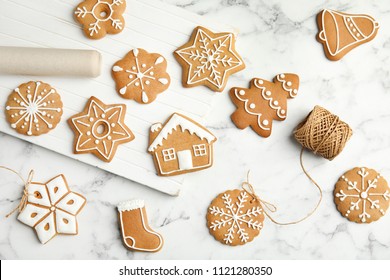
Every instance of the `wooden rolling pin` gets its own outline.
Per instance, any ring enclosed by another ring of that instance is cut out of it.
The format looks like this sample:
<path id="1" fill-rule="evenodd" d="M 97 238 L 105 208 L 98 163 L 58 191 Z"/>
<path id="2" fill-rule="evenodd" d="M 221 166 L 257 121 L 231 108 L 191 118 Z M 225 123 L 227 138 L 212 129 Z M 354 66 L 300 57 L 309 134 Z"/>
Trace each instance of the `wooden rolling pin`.
<path id="1" fill-rule="evenodd" d="M 90 50 L 57 49 L 47 48 L 35 48 L 13 47 L 0 47 L 0 74 L 32 75 L 35 76 L 68 76 L 91 77 L 96 77 L 100 75 L 101 71 L 101 55 L 98 51 Z"/>

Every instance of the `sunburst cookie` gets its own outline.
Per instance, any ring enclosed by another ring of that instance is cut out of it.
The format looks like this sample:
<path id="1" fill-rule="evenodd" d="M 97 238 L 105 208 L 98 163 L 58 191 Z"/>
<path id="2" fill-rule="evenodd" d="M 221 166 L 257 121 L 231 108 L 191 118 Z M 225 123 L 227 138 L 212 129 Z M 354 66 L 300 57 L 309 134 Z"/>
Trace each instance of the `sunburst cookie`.
<path id="1" fill-rule="evenodd" d="M 60 121 L 63 112 L 62 109 L 63 106 L 60 95 L 48 84 L 38 81 L 30 81 L 30 82 L 22 84 L 11 93 L 8 98 L 5 109 L 6 117 L 12 128 L 16 130 L 18 133 L 30 136 L 37 136 L 46 133 L 55 128 Z"/>

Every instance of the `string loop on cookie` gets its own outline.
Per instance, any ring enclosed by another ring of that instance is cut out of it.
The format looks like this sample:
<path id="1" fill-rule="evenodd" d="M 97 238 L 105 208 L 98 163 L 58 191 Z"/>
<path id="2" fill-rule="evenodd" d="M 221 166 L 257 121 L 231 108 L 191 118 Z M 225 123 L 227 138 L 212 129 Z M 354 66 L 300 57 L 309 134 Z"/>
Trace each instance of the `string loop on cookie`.
<path id="1" fill-rule="evenodd" d="M 257 201 L 262 205 L 264 213 L 272 222 L 278 225 L 288 225 L 297 224 L 307 219 L 316 212 L 316 211 L 321 203 L 322 199 L 322 190 L 318 184 L 308 175 L 302 164 L 302 160 L 301 161 L 301 164 L 303 169 L 306 174 L 318 188 L 320 195 L 319 201 L 318 202 L 314 209 L 304 217 L 298 220 L 291 222 L 282 223 L 277 221 L 272 217 L 270 213 L 265 210 L 266 209 L 273 213 L 277 212 L 277 207 L 273 204 L 259 198 L 259 197 L 255 192 L 253 185 L 249 182 L 249 178 L 250 170 L 248 171 L 247 176 L 247 181 L 243 182 L 241 185 L 242 189 L 252 196 L 252 201 Z M 302 159 L 302 153 L 301 154 L 301 159 Z"/>
<path id="2" fill-rule="evenodd" d="M 28 175 L 27 180 L 23 180 L 25 179 L 16 171 L 10 168 L 4 166 L 0 166 L 0 169 L 4 169 L 9 171 L 15 174 L 20 178 L 24 185 L 23 193 L 19 203 L 18 206 L 5 216 L 7 218 L 17 211 L 18 211 L 18 213 L 22 212 L 25 208 L 27 204 L 28 200 L 28 196 L 29 196 L 28 192 L 28 188 L 29 186 L 32 182 L 34 174 L 34 170 L 31 170 Z"/>

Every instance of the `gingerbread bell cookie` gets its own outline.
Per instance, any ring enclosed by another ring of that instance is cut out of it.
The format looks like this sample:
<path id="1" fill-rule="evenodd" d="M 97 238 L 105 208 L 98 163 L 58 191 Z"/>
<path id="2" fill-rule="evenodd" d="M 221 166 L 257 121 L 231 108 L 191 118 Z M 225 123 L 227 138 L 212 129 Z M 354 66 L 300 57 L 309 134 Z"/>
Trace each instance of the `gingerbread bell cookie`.
<path id="1" fill-rule="evenodd" d="M 208 208 L 206 219 L 207 219 L 207 226 L 211 235 L 213 235 L 216 240 L 226 245 L 234 246 L 239 245 L 243 245 L 253 240 L 257 236 L 258 236 L 263 226 L 264 214 L 260 201 L 255 199 L 245 190 L 235 189 L 237 190 L 230 190 L 220 194 L 212 201 Z"/>
<path id="2" fill-rule="evenodd" d="M 213 160 L 213 145 L 217 138 L 208 130 L 203 126 L 187 117 L 178 113 L 174 113 L 164 124 L 158 123 L 152 125 L 150 129 L 149 144 L 148 152 L 152 155 L 159 176 L 171 176 L 201 170 L 212 166 Z"/>
<path id="3" fill-rule="evenodd" d="M 68 122 L 75 134 L 74 143 L 74 154 L 92 153 L 105 162 L 109 162 L 113 159 L 117 149 L 120 144 L 126 143 L 131 141 L 135 138 L 134 135 L 124 122 L 126 111 L 126 106 L 122 104 L 113 104 L 107 105 L 95 97 L 91 97 L 85 107 L 84 111 L 71 117 Z"/>
<path id="4" fill-rule="evenodd" d="M 334 195 L 335 204 L 342 215 L 351 221 L 358 223 L 370 223 L 379 219 L 384 215 L 389 207 L 390 201 L 390 189 L 386 180 L 375 170 L 364 167 L 360 168 L 357 167 L 348 171 L 343 175 L 341 176 L 335 186 Z"/>
<path id="5" fill-rule="evenodd" d="M 240 129 L 244 129 L 249 126 L 258 134 L 263 137 L 268 137 L 271 135 L 272 127 L 272 121 L 275 120 L 282 121 L 286 119 L 287 109 L 287 99 L 294 98 L 298 94 L 299 82 L 299 77 L 294 74 L 278 74 L 272 82 L 256 78 L 252 79 L 249 88 L 239 88 L 235 87 L 230 90 L 230 96 L 237 109 L 231 116 L 231 118 L 235 125 Z"/>
<path id="6" fill-rule="evenodd" d="M 170 77 L 166 71 L 167 65 L 166 59 L 158 53 L 149 53 L 142 49 L 134 49 L 127 54 L 123 59 L 116 62 L 112 69 L 112 74 L 116 83 L 116 89 L 120 96 L 127 99 L 134 99 L 137 103 L 145 104 L 153 102 L 156 98 L 158 94 L 168 89 L 170 82 Z"/>
<path id="7" fill-rule="evenodd" d="M 44 184 L 35 182 L 30 182 L 26 188 L 27 192 L 27 201 L 23 209 L 18 216 L 18 220 L 31 227 L 35 230 L 39 239 L 43 245 L 59 234 L 74 235 L 78 234 L 78 224 L 76 218 L 77 214 L 81 211 L 87 200 L 81 195 L 71 191 L 65 178 L 64 175 L 59 175 Z"/>
<path id="8" fill-rule="evenodd" d="M 124 29 L 125 23 L 124 19 L 122 14 L 123 14 L 126 8 L 126 0 L 85 0 L 76 7 L 74 13 L 74 17 L 79 23 L 83 25 L 83 30 L 86 36 L 91 39 L 98 39 L 102 38 L 107 34 L 115 34 L 119 33 Z"/>
<path id="9" fill-rule="evenodd" d="M 132 200 L 123 202 L 118 205 L 118 217 L 121 231 L 122 241 L 125 247 L 130 250 L 148 252 L 157 252 L 162 248 L 163 244 L 163 239 L 161 235 L 153 230 L 149 227 L 145 206 L 144 200 L 135 199 L 137 200 Z"/>
<path id="10" fill-rule="evenodd" d="M 214 33 L 203 27 L 198 26 L 194 30 L 189 41 L 174 52 L 174 56 L 181 65 L 183 69 L 183 87 L 192 87 L 204 85 L 210 88 L 211 90 L 220 92 L 224 90 L 229 76 L 245 68 L 245 64 L 235 49 L 235 36 L 231 33 Z"/>
<path id="11" fill-rule="evenodd" d="M 16 130 L 19 133 L 30 136 L 36 136 L 47 133 L 51 130 L 55 128 L 60 121 L 63 112 L 62 109 L 63 106 L 60 95 L 48 84 L 38 81 L 30 81 L 30 82 L 22 84 L 9 95 L 5 108 L 6 117 L 12 128 Z"/>
<path id="12" fill-rule="evenodd" d="M 358 46 L 374 39 L 379 29 L 379 24 L 371 16 L 360 14 L 349 14 L 325 9 L 318 14 L 317 19 L 317 23 L 319 28 L 319 32 L 316 39 L 323 44 L 325 53 L 328 59 L 335 61 L 339 60 L 350 51 Z"/>

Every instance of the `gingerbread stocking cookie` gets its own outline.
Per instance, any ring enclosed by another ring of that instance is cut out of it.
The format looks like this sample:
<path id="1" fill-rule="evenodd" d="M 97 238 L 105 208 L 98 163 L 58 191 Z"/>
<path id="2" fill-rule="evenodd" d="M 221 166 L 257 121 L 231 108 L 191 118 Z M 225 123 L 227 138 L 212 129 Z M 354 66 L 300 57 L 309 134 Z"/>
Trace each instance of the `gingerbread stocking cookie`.
<path id="1" fill-rule="evenodd" d="M 243 129 L 247 128 L 249 126 L 258 134 L 263 137 L 269 137 L 272 129 L 272 121 L 275 120 L 281 121 L 285 120 L 287 112 L 287 98 L 293 98 L 297 95 L 299 86 L 299 77 L 294 74 L 281 74 L 276 76 L 272 82 L 271 82 L 256 78 L 252 79 L 249 89 L 245 88 L 232 88 L 230 92 L 230 96 L 233 102 L 237 106 L 237 110 L 232 114 L 231 119 L 238 128 Z"/>
<path id="2" fill-rule="evenodd" d="M 126 201 L 119 204 L 117 208 L 118 208 L 118 215 L 123 243 L 126 248 L 130 250 L 149 252 L 157 252 L 162 248 L 163 244 L 163 240 L 162 236 L 151 229 L 148 223 L 144 202 L 143 200 L 137 200 Z"/>

